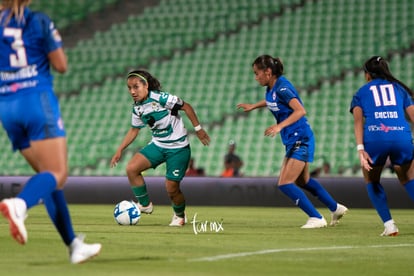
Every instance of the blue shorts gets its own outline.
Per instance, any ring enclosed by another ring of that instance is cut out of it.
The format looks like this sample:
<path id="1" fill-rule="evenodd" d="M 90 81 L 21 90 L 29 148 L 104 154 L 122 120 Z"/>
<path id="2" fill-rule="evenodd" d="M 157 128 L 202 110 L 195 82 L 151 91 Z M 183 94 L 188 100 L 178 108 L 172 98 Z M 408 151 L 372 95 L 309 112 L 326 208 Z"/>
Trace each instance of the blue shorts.
<path id="1" fill-rule="evenodd" d="M 301 161 L 308 162 L 313 162 L 314 158 L 315 144 L 314 137 L 312 134 L 312 136 L 297 140 L 296 142 L 292 144 L 286 145 L 286 153 L 285 157 L 288 158 L 293 158 Z"/>
<path id="2" fill-rule="evenodd" d="M 144 155 L 150 162 L 152 168 L 156 168 L 159 165 L 165 162 L 166 164 L 166 179 L 180 182 L 183 178 L 187 169 L 190 160 L 191 154 L 191 150 L 189 145 L 182 148 L 170 149 L 162 148 L 158 146 L 153 143 L 150 143 L 140 150 L 140 153 Z"/>
<path id="3" fill-rule="evenodd" d="M 371 158 L 373 162 L 372 166 L 381 166 L 385 165 L 387 158 L 389 157 L 392 165 L 401 165 L 409 163 L 413 160 L 413 149 L 414 151 L 412 140 L 405 140 L 407 141 L 389 142 L 370 142 L 364 143 L 365 150 Z"/>
<path id="4" fill-rule="evenodd" d="M 61 116 L 59 106 L 58 99 L 51 89 L 45 89 L 40 91 L 20 92 L 9 95 L 0 96 L 0 119 L 3 126 L 7 133 L 12 144 L 13 150 L 22 150 L 30 147 L 30 141 L 43 140 L 48 138 L 65 137 L 66 135 Z"/>

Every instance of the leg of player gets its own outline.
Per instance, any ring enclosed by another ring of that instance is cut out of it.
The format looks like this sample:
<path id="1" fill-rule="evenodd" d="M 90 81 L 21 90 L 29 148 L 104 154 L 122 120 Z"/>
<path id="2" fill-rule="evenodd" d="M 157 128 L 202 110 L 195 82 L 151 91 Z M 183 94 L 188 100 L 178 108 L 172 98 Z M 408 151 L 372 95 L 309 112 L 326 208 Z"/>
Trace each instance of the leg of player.
<path id="1" fill-rule="evenodd" d="M 318 198 L 322 203 L 326 205 L 331 212 L 331 219 L 330 226 L 334 226 L 338 224 L 340 219 L 345 215 L 348 210 L 348 208 L 341 204 L 337 203 L 324 187 L 315 179 L 310 177 L 309 167 L 309 163 L 305 163 L 305 166 L 301 174 L 297 179 L 295 183 L 302 188 L 310 192 L 314 196 Z"/>
<path id="2" fill-rule="evenodd" d="M 393 236 L 397 235 L 399 231 L 392 217 L 388 204 L 386 192 L 380 182 L 380 179 L 382 170 L 382 166 L 377 166 L 372 168 L 369 172 L 363 169 L 364 178 L 366 182 L 366 189 L 371 202 L 376 210 L 379 216 L 384 224 L 384 230 L 381 234 L 381 236 Z"/>
<path id="3" fill-rule="evenodd" d="M 319 228 L 327 226 L 326 220 L 323 217 L 316 209 L 303 191 L 299 187 L 295 185 L 295 182 L 302 174 L 306 164 L 306 162 L 291 158 L 286 158 L 284 161 L 279 178 L 279 189 L 287 196 L 300 208 L 309 216 L 309 218 L 306 224 L 301 227 L 304 228 Z"/>
<path id="4" fill-rule="evenodd" d="M 341 204 L 337 203 L 324 187 L 315 179 L 309 177 L 309 181 L 302 187 L 316 197 L 325 205 L 326 205 L 331 212 L 331 219 L 330 226 L 334 226 L 338 224 L 340 219 L 347 213 L 348 209 L 347 207 Z"/>
<path id="5" fill-rule="evenodd" d="M 181 226 L 185 225 L 186 222 L 185 207 L 186 209 L 185 198 L 180 188 L 180 182 L 166 179 L 166 188 L 168 195 L 170 198 L 172 203 L 172 207 L 174 211 L 174 214 L 171 223 L 168 225 L 173 226 Z"/>
<path id="6" fill-rule="evenodd" d="M 151 167 L 151 163 L 144 155 L 140 153 L 136 153 L 129 162 L 126 168 L 126 172 L 131 186 L 132 191 L 136 198 L 138 207 L 142 213 L 149 214 L 153 213 L 153 205 L 149 198 L 149 195 L 147 191 L 147 187 L 144 179 L 141 173 Z"/>

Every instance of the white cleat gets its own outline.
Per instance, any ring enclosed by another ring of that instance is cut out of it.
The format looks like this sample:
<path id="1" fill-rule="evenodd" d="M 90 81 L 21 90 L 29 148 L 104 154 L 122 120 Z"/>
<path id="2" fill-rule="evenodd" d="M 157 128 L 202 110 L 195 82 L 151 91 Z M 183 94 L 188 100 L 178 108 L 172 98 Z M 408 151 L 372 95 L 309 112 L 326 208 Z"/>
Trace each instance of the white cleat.
<path id="1" fill-rule="evenodd" d="M 301 227 L 301 228 L 306 229 L 322 228 L 327 226 L 327 224 L 326 220 L 322 217 L 323 218 L 310 217 L 306 223 L 306 224 Z"/>
<path id="2" fill-rule="evenodd" d="M 331 214 L 331 219 L 330 226 L 334 226 L 338 224 L 340 219 L 347 213 L 348 209 L 347 207 L 343 205 L 338 203 L 337 205 L 337 209 L 333 212 Z"/>
<path id="3" fill-rule="evenodd" d="M 380 236 L 397 236 L 399 232 L 399 231 L 394 221 L 392 220 L 389 221 L 383 224 L 385 228 L 383 232 Z"/>
<path id="4" fill-rule="evenodd" d="M 70 259 L 71 263 L 76 264 L 83 263 L 98 255 L 99 254 L 102 247 L 102 245 L 98 243 L 92 244 L 90 244 L 84 243 L 84 236 L 82 235 L 78 235 L 72 242 L 69 247 L 69 249 Z"/>
<path id="5" fill-rule="evenodd" d="M 8 199 L 5 199 L 0 202 L 0 211 L 5 218 L 8 219 L 9 223 L 10 232 L 13 238 L 19 243 L 23 245 L 27 243 L 28 237 L 27 231 L 24 222 L 27 217 L 27 209 L 26 204 L 24 200 L 20 198 L 12 198 Z"/>
<path id="6" fill-rule="evenodd" d="M 140 203 L 136 203 L 138 207 L 141 212 L 141 213 L 150 214 L 153 212 L 153 205 L 151 201 L 149 204 L 150 205 L 144 206 L 143 207 Z"/>
<path id="7" fill-rule="evenodd" d="M 179 227 L 184 226 L 187 221 L 186 215 L 184 218 L 180 217 L 175 214 L 174 213 L 171 223 L 170 222 L 169 226 Z"/>

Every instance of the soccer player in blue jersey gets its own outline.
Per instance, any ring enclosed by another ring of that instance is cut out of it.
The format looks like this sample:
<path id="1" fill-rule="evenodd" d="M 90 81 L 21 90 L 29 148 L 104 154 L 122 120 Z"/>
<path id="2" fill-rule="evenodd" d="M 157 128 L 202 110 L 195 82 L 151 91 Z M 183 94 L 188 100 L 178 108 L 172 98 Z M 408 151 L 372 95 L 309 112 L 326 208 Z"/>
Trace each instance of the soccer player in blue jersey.
<path id="1" fill-rule="evenodd" d="M 208 145 L 210 141 L 208 134 L 200 125 L 197 115 L 191 105 L 178 97 L 161 90 L 161 83 L 148 72 L 143 70 L 134 70 L 127 75 L 127 84 L 129 92 L 133 100 L 131 127 L 124 138 L 111 160 L 111 167 L 115 166 L 122 156 L 122 151 L 130 145 L 137 137 L 141 129 L 147 126 L 152 130 L 152 141 L 133 156 L 127 165 L 126 172 L 133 192 L 137 200 L 141 212 L 149 214 L 154 210 L 148 194 L 146 184 L 141 172 L 151 168 L 155 168 L 162 163 L 166 163 L 166 190 L 171 200 L 174 213 L 170 226 L 182 226 L 186 223 L 185 212 L 185 199 L 179 185 L 185 175 L 191 156 L 191 151 L 184 122 L 178 111 L 182 110 L 186 114 L 193 126 L 197 136 L 204 145 Z"/>
<path id="2" fill-rule="evenodd" d="M 354 118 L 354 130 L 359 157 L 368 195 L 372 203 L 383 223 L 385 228 L 380 236 L 395 236 L 399 231 L 391 215 L 387 202 L 386 194 L 380 182 L 381 173 L 388 157 L 391 162 L 400 182 L 405 188 L 410 198 L 414 201 L 414 185 L 413 148 L 411 128 L 406 119 L 406 114 L 410 121 L 414 123 L 414 111 L 413 92 L 409 87 L 394 77 L 390 71 L 386 60 L 379 56 L 373 56 L 364 63 L 364 72 L 367 83 L 360 88 L 353 97 L 350 108 Z"/>
<path id="3" fill-rule="evenodd" d="M 296 89 L 283 74 L 284 67 L 282 61 L 269 55 L 263 55 L 256 58 L 252 65 L 256 81 L 262 86 L 266 87 L 265 99 L 253 104 L 242 103 L 237 105 L 238 108 L 242 108 L 246 113 L 257 108 L 262 108 L 267 107 L 276 119 L 276 124 L 270 126 L 264 131 L 264 135 L 272 137 L 280 133 L 282 141 L 286 148 L 285 158 L 280 173 L 278 184 L 279 189 L 286 195 L 310 217 L 301 228 L 319 228 L 326 227 L 327 223 L 325 219 L 316 209 L 306 195 L 299 187 L 303 188 L 315 196 L 331 210 L 331 226 L 335 226 L 348 210 L 344 205 L 337 203 L 318 181 L 310 177 L 309 167 L 309 163 L 313 161 L 314 155 L 314 138 L 312 130 L 305 116 L 306 112 Z"/>
<path id="4" fill-rule="evenodd" d="M 80 263 L 86 261 L 100 252 L 101 244 L 87 244 L 83 242 L 82 236 L 75 236 L 68 208 L 64 196 L 63 189 L 68 173 L 66 136 L 57 98 L 54 94 L 50 66 L 60 73 L 64 73 L 67 69 L 67 62 L 59 33 L 50 19 L 46 14 L 31 11 L 28 7 L 30 0 L 10 0 L 2 2 L 0 17 L 0 120 L 10 139 L 13 150 L 18 150 L 37 173 L 29 179 L 20 193 L 14 198 L 5 199 L 0 202 L 0 211 L 9 222 L 11 234 L 15 240 L 21 244 L 26 244 L 28 237 L 24 222 L 27 216 L 27 210 L 43 201 L 50 217 L 62 239 L 69 249 L 71 263 Z"/>

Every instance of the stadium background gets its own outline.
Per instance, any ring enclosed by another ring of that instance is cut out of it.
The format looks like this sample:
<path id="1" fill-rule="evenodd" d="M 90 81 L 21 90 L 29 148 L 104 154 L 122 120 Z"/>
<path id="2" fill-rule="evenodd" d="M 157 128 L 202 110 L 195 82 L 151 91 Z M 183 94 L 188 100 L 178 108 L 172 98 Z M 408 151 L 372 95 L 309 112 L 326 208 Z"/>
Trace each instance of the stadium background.
<path id="1" fill-rule="evenodd" d="M 281 57 L 285 64 L 286 76 L 298 87 L 316 137 L 316 156 L 311 168 L 320 167 L 324 161 L 330 162 L 333 179 L 344 182 L 361 181 L 354 141 L 352 116 L 348 110 L 353 93 L 364 81 L 360 66 L 371 55 L 381 55 L 390 60 L 391 71 L 401 80 L 413 88 L 414 53 L 414 24 L 410 17 L 414 12 L 414 2 L 410 0 L 279 0 L 207 0 L 133 0 L 67 0 L 33 1 L 30 8 L 48 13 L 62 33 L 70 66 L 67 75 L 55 75 L 55 89 L 59 97 L 68 137 L 70 173 L 71 177 L 109 176 L 114 177 L 125 177 L 125 167 L 132 154 L 150 140 L 150 132 L 146 129 L 141 132 L 139 138 L 125 152 L 122 160 L 116 168 L 109 168 L 109 161 L 130 125 L 131 100 L 125 85 L 125 74 L 132 68 L 146 68 L 161 81 L 164 90 L 176 94 L 193 105 L 212 140 L 210 147 L 204 147 L 190 131 L 190 139 L 196 164 L 204 168 L 209 180 L 220 176 L 229 139 L 237 142 L 237 152 L 244 161 L 243 172 L 246 178 L 274 177 L 278 175 L 284 151 L 280 138 L 272 139 L 263 135 L 264 128 L 273 123 L 273 119 L 267 110 L 252 112 L 247 116 L 235 107 L 238 102 L 255 102 L 263 97 L 264 89 L 255 82 L 250 63 L 258 56 L 265 53 Z M 2 157 L 0 161 L 0 176 L 30 176 L 33 172 L 20 155 L 11 151 L 5 132 L 1 130 Z M 147 171 L 146 176 L 156 178 L 165 174 L 162 166 L 154 170 Z M 384 176 L 395 177 L 387 169 Z"/>

